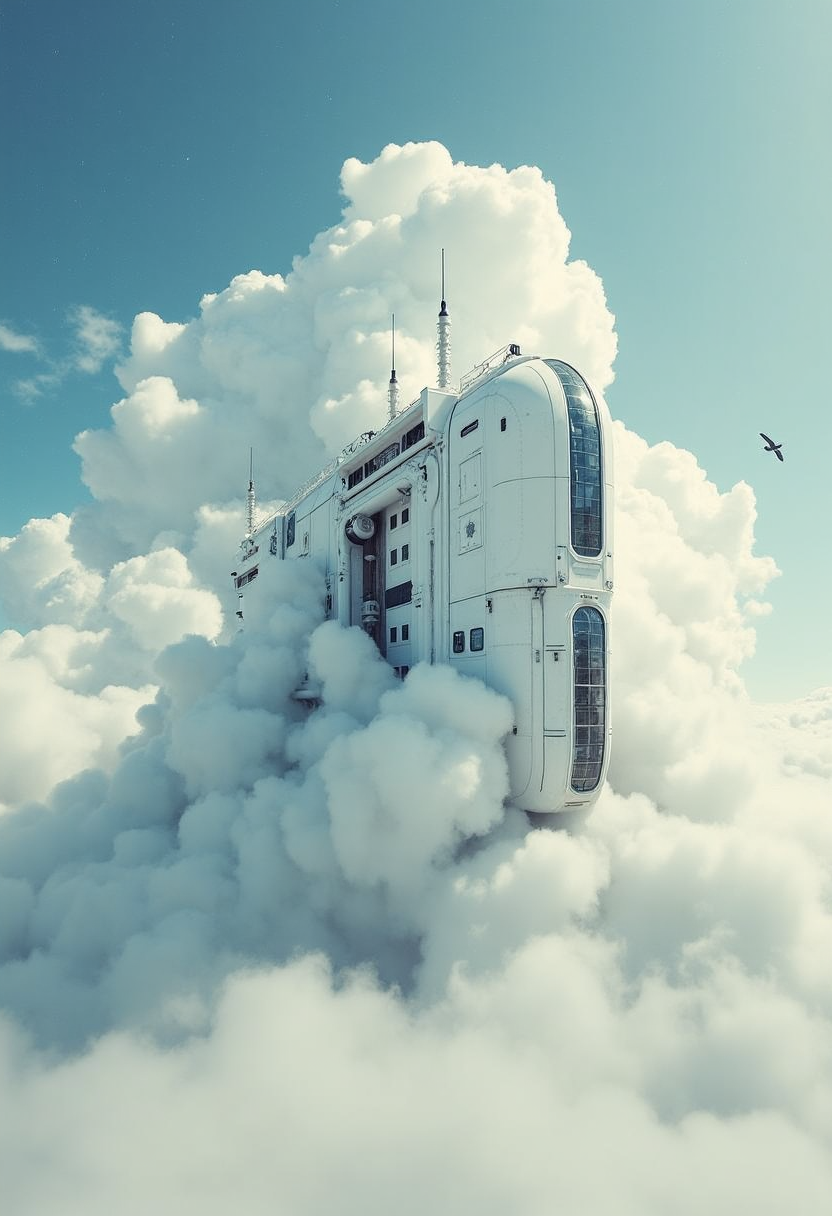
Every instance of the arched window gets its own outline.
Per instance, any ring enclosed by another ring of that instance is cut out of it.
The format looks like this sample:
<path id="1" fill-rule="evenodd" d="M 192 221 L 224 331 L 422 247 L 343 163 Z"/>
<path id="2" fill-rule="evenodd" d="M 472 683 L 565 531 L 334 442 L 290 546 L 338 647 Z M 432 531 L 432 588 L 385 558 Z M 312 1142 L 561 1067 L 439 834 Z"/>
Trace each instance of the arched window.
<path id="1" fill-rule="evenodd" d="M 559 378 L 566 397 L 570 436 L 570 534 L 573 551 L 582 556 L 598 557 L 602 548 L 602 500 L 603 478 L 600 425 L 597 406 L 589 389 L 582 377 L 568 365 L 556 360 L 545 360 Z"/>
<path id="2" fill-rule="evenodd" d="M 605 626 L 602 614 L 595 607 L 583 606 L 575 612 L 572 622 L 573 654 L 573 749 L 571 777 L 571 786 L 575 791 L 586 792 L 595 789 L 599 782 L 603 763 L 606 732 L 606 691 Z"/>

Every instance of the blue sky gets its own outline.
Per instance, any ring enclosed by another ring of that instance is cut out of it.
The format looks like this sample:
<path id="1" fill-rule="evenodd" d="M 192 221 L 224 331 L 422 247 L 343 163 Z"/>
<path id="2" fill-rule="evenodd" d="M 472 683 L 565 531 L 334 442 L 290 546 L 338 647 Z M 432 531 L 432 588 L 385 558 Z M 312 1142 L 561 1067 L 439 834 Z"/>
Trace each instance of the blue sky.
<path id="1" fill-rule="evenodd" d="M 121 391 L 111 372 L 115 330 L 94 322 L 101 316 L 122 326 L 122 343 L 135 313 L 149 309 L 172 321 L 193 317 L 202 295 L 252 267 L 284 274 L 317 233 L 339 219 L 338 174 L 345 157 L 374 158 L 386 143 L 438 138 L 458 161 L 538 165 L 557 188 L 560 208 L 573 233 L 572 256 L 585 258 L 602 278 L 620 337 L 615 382 L 606 395 L 613 413 L 652 443 L 664 438 L 693 452 L 720 490 L 746 479 L 758 498 L 757 551 L 772 554 L 784 574 L 768 590 L 774 613 L 758 623 L 758 656 L 743 669 L 750 691 L 761 698 L 794 696 L 832 679 L 826 620 L 832 584 L 820 541 L 829 527 L 828 287 L 832 270 L 829 235 L 832 6 L 825 2 L 604 0 L 393 6 L 381 3 L 242 3 L 30 4 L 0 4 L 0 326 L 0 534 L 13 534 L 29 517 L 71 509 L 85 497 L 71 440 L 81 428 L 104 425 Z M 784 441 L 785 465 L 761 453 L 760 429 Z"/>

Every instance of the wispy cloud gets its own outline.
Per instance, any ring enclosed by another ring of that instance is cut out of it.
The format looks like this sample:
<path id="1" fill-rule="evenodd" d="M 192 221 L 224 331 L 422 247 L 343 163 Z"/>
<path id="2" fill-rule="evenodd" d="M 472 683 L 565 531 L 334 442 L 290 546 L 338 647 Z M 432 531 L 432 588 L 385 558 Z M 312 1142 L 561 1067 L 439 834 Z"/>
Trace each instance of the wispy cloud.
<path id="1" fill-rule="evenodd" d="M 12 353 L 32 353 L 37 354 L 39 350 L 38 340 L 31 335 L 19 333 L 7 325 L 0 323 L 0 349 Z"/>
<path id="2" fill-rule="evenodd" d="M 47 372 L 30 377 L 20 379 L 14 382 L 14 391 L 24 402 L 31 403 L 41 396 L 48 390 L 60 383 L 62 376 L 56 372 Z"/>
<path id="3" fill-rule="evenodd" d="M 118 322 L 107 317 L 90 306 L 83 305 L 71 310 L 70 323 L 74 326 L 76 348 L 72 364 L 74 369 L 91 374 L 97 373 L 108 359 L 116 355 L 120 347 L 122 328 Z"/>
<path id="4" fill-rule="evenodd" d="M 45 355 L 35 337 L 18 333 L 8 326 L 0 325 L 0 349 L 17 352 L 28 352 L 37 355 L 48 368 L 44 372 L 17 380 L 14 384 L 14 391 L 23 402 L 31 403 L 46 393 L 60 386 L 71 373 L 97 374 L 107 361 L 115 357 L 120 350 L 123 328 L 118 322 L 88 305 L 79 305 L 68 311 L 67 320 L 72 332 L 70 353 L 61 359 L 53 359 Z"/>

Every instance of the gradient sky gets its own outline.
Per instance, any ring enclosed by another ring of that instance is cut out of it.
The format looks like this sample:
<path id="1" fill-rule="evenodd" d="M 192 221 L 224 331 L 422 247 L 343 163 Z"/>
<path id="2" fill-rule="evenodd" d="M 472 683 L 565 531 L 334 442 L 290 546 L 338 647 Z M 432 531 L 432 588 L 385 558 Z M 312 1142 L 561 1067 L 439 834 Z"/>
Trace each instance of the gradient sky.
<path id="1" fill-rule="evenodd" d="M 372 160 L 386 143 L 438 138 L 457 161 L 538 165 L 557 188 L 560 209 L 573 233 L 572 256 L 586 259 L 603 279 L 620 338 L 615 382 L 606 394 L 611 411 L 650 442 L 666 439 L 692 452 L 721 491 L 744 478 L 758 498 L 757 552 L 772 554 L 783 573 L 766 594 L 775 612 L 758 623 L 758 654 L 743 670 L 753 696 L 789 698 L 832 680 L 827 624 L 832 578 L 820 541 L 829 529 L 828 287 L 832 272 L 829 234 L 832 7 L 824 0 L 696 0 L 452 2 L 399 6 L 372 0 L 291 5 L 263 0 L 106 3 L 17 2 L 0 4 L 0 534 L 14 534 L 29 517 L 70 510 L 86 497 L 70 442 L 81 428 L 106 425 L 110 406 L 122 393 L 112 373 L 114 330 L 89 324 L 102 316 L 121 325 L 122 350 L 134 314 L 149 309 L 172 321 L 194 316 L 201 296 L 251 268 L 284 273 L 319 231 L 339 220 L 338 173 L 347 156 Z M 783 466 L 761 451 L 760 429 L 785 442 Z M 456 326 L 464 324 L 464 303 L 448 288 Z"/>

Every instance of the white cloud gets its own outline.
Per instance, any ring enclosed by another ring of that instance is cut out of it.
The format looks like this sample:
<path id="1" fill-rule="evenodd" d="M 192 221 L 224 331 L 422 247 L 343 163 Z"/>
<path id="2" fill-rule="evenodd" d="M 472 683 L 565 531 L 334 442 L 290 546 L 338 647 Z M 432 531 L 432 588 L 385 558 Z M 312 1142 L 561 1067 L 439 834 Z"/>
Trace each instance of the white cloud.
<path id="1" fill-rule="evenodd" d="M 0 349 L 12 353 L 38 353 L 39 347 L 38 341 L 34 336 L 20 333 L 5 324 L 0 324 Z"/>
<path id="2" fill-rule="evenodd" d="M 90 374 L 98 372 L 106 361 L 113 358 L 119 352 L 121 337 L 121 327 L 117 321 L 107 317 L 88 305 L 80 305 L 70 315 L 70 321 L 73 327 L 76 347 L 72 365 L 76 370 Z"/>
<path id="3" fill-rule="evenodd" d="M 439 144 L 409 145 L 343 167 L 344 221 L 318 236 L 287 277 L 250 272 L 203 301 L 199 318 L 184 325 L 138 316 L 110 428 L 77 438 L 94 504 L 74 517 L 35 521 L 0 545 L 0 588 L 18 630 L 0 635 L 0 696 L 6 730 L 0 748 L 0 1069 L 12 1119 L 0 1120 L 0 1164 L 7 1206 L 21 1216 L 145 1212 L 396 1211 L 650 1214 L 825 1212 L 832 1202 L 832 989 L 827 962 L 832 944 L 832 692 L 823 689 L 790 706 L 751 706 L 740 677 L 775 564 L 754 552 L 755 496 L 744 483 L 720 494 L 690 454 L 616 428 L 618 498 L 613 647 L 614 745 L 610 781 L 591 817 L 560 832 L 536 831 L 503 804 L 508 703 L 443 668 L 415 668 L 401 686 L 363 633 L 323 622 L 321 572 L 309 561 L 264 566 L 239 636 L 227 567 L 242 524 L 249 445 L 267 499 L 286 493 L 327 454 L 384 415 L 389 311 L 403 324 L 403 398 L 432 376 L 437 248 L 447 245 L 458 372 L 511 338 L 579 364 L 599 387 L 610 383 L 616 340 L 599 279 L 569 253 L 554 191 L 537 170 L 461 166 Z M 311 714 L 290 696 L 306 670 L 321 688 L 322 704 Z"/>

